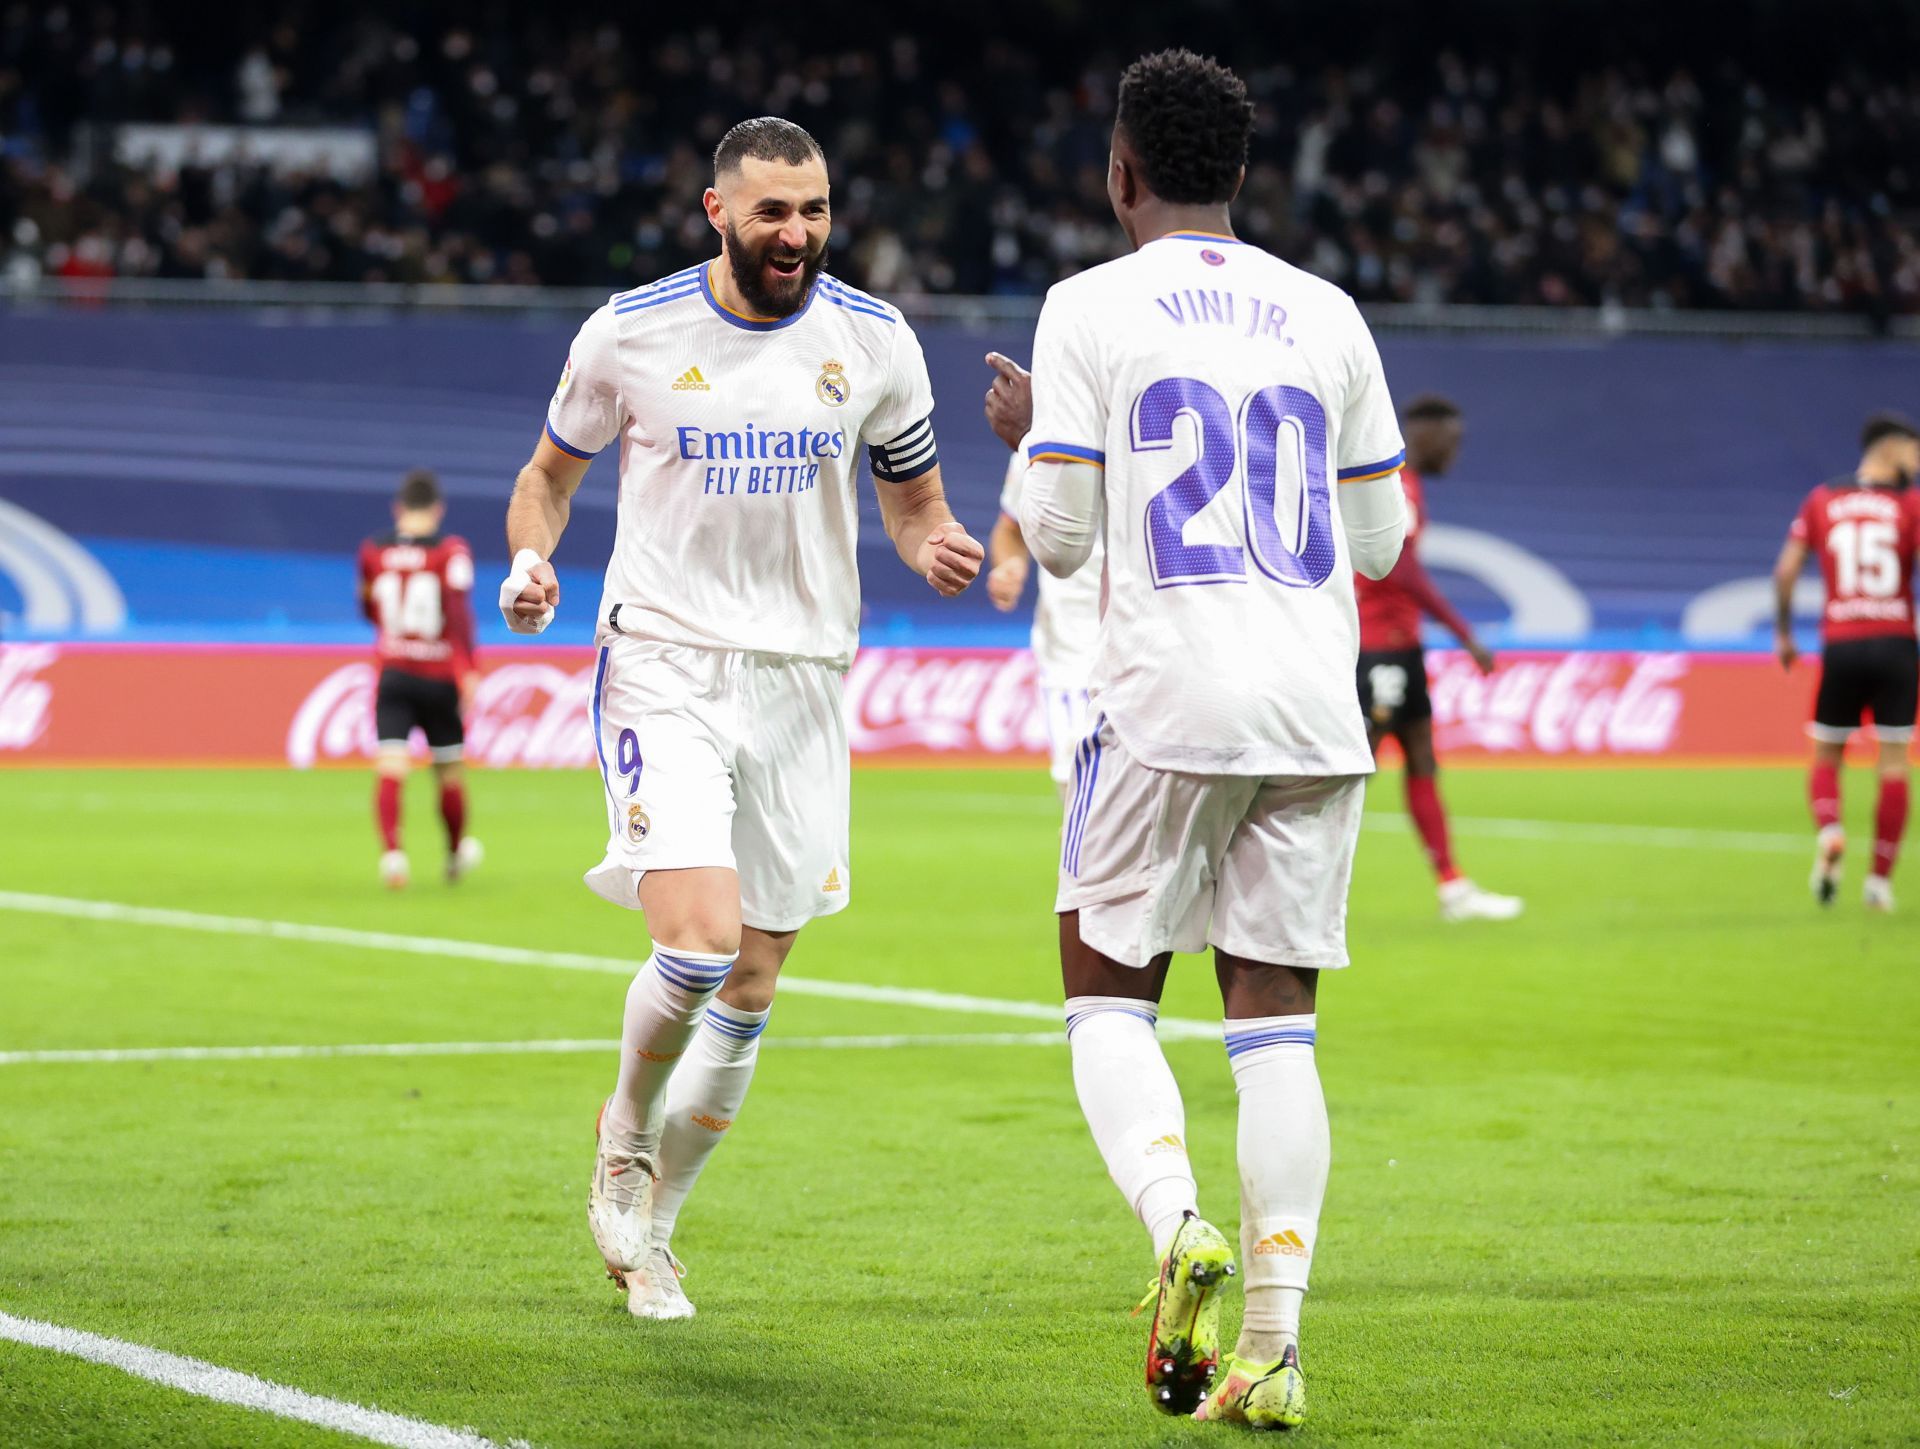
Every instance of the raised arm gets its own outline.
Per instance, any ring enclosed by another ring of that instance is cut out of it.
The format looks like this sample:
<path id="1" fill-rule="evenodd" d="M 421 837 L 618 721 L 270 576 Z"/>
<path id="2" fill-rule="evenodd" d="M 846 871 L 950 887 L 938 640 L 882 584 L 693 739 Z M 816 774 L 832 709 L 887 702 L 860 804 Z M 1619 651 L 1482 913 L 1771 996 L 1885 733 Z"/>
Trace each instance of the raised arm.
<path id="1" fill-rule="evenodd" d="M 551 622 L 561 593 L 550 561 L 570 518 L 570 502 L 594 456 L 618 437 L 626 419 L 617 358 L 618 319 L 610 307 L 603 307 L 587 319 L 576 336 L 549 407 L 546 424 L 529 461 L 518 474 L 507 514 L 506 537 L 512 556 L 511 572 L 500 588 L 499 605 L 509 628 L 517 634 L 538 634 Z"/>
<path id="2" fill-rule="evenodd" d="M 1351 315 L 1349 389 L 1342 406 L 1336 464 L 1340 514 L 1354 570 L 1378 581 L 1391 571 L 1403 548 L 1407 525 L 1404 490 L 1398 473 L 1405 459 L 1404 446 L 1376 344 L 1356 306 Z"/>
<path id="3" fill-rule="evenodd" d="M 883 525 L 902 560 L 942 595 L 950 597 L 964 591 L 980 571 L 985 550 L 955 519 L 945 499 L 940 466 L 936 463 L 929 470 L 903 482 L 891 482 L 875 477 Z"/>
<path id="4" fill-rule="evenodd" d="M 1068 577 L 1086 563 L 1100 534 L 1103 499 L 1103 467 L 1087 461 L 1030 460 L 1023 484 L 1019 515 L 1022 536 L 1033 557 L 1055 577 Z"/>
<path id="5" fill-rule="evenodd" d="M 550 559 L 570 519 L 570 500 L 584 478 L 589 461 L 564 450 L 543 433 L 532 456 L 517 476 L 507 513 L 506 538 L 513 560 L 510 574 L 501 587 L 500 604 L 510 629 L 517 633 L 539 633 L 550 623 L 560 598 L 560 587 Z"/>
<path id="6" fill-rule="evenodd" d="M 998 352 L 987 353 L 985 360 L 996 374 L 985 395 L 984 412 L 990 427 L 1013 453 L 1003 484 L 999 513 L 989 539 L 987 592 L 991 603 L 1000 612 L 1009 612 L 1018 605 L 1029 571 L 1030 558 L 1016 517 L 1025 461 L 1020 447 L 1030 428 L 1032 413 L 1031 375 L 1027 370 Z"/>
<path id="7" fill-rule="evenodd" d="M 1396 465 L 1390 473 L 1361 480 L 1342 480 L 1340 487 L 1341 518 L 1354 570 L 1374 580 L 1385 578 L 1400 560 L 1406 532 L 1406 515 L 1404 495 Z"/>
<path id="8" fill-rule="evenodd" d="M 1104 524 L 1104 475 L 1107 402 L 1098 328 L 1075 291 L 1063 285 L 1050 291 L 1036 326 L 1031 393 L 1030 435 L 1025 443 L 1026 463 L 1016 514 L 1026 548 L 1044 569 L 1057 577 L 1068 577 L 1088 560 Z M 1008 371 L 991 355 L 989 361 L 1004 378 Z"/>

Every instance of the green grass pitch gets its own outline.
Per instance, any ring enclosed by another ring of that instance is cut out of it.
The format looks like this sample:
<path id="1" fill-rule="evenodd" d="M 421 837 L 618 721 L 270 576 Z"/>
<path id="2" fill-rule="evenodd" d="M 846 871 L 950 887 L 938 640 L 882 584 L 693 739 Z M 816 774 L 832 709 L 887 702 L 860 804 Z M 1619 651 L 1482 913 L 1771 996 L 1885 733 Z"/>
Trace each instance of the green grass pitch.
<path id="1" fill-rule="evenodd" d="M 1139 1386 L 1143 1322 L 1128 1315 L 1153 1266 L 1083 1127 L 1061 1045 L 782 1049 L 780 1038 L 1048 1030 L 1045 1022 L 793 994 L 777 1005 L 753 1094 L 676 1234 L 700 1316 L 687 1324 L 637 1325 L 600 1273 L 582 1217 L 594 1111 L 612 1078 L 610 1054 L 0 1064 L 0 1310 L 198 1357 L 312 1392 L 543 1448 L 648 1444 L 1196 1444 L 1234 1431 L 1160 1419 Z M 1857 904 L 1868 776 L 1848 780 L 1856 852 L 1841 904 L 1822 915 L 1804 890 L 1810 848 L 1797 771 L 1478 771 L 1447 777 L 1465 868 L 1530 903 L 1518 924 L 1442 927 L 1413 837 L 1393 814 L 1369 822 L 1351 901 L 1353 969 L 1323 982 L 1319 1047 L 1336 1153 L 1303 1345 L 1319 1444 L 1897 1444 L 1920 1439 L 1920 912 L 1870 919 Z M 363 775 L 181 772 L 0 772 L 0 890 L 639 959 L 641 923 L 585 892 L 602 816 L 591 776 L 514 773 L 477 776 L 473 810 L 489 863 L 457 889 L 442 885 L 425 779 L 408 792 L 416 884 L 403 895 L 379 890 Z M 623 980 L 607 974 L 0 910 L 0 1050 L 596 1038 L 616 1035 Z M 857 772 L 853 908 L 805 934 L 788 969 L 798 976 L 1057 1003 L 1051 898 L 1057 805 L 1035 772 Z M 333 1433 L 202 1400 L 77 1360 L 0 1341 L 0 1445 L 344 1445 Z M 1217 1041 L 1171 1041 L 1207 1211 L 1236 1222 L 1232 1081 Z M 1215 1021 L 1210 969 L 1177 963 L 1167 1012 Z M 1398 779 L 1385 775 L 1371 808 L 1398 811 Z"/>

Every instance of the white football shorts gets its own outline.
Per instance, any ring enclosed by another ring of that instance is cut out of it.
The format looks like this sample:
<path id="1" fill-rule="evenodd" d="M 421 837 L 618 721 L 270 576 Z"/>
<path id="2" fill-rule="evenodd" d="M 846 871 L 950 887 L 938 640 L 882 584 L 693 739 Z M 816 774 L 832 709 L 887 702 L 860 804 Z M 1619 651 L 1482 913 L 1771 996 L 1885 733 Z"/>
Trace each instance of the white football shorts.
<path id="1" fill-rule="evenodd" d="M 1164 951 L 1194 953 L 1211 945 L 1251 961 L 1331 970 L 1349 965 L 1345 936 L 1347 897 L 1364 796 L 1365 776 L 1309 777 L 1206 776 L 1156 770 L 1131 758 L 1106 716 L 1100 714 L 1078 749 L 1063 833 L 1057 911 L 1078 911 L 1081 941 L 1122 964 L 1143 968 Z"/>
<path id="2" fill-rule="evenodd" d="M 1051 778 L 1063 791 L 1072 780 L 1075 751 L 1089 732 L 1091 721 L 1088 692 L 1085 687 L 1060 687 L 1043 676 L 1037 685 L 1045 708 Z"/>
<path id="3" fill-rule="evenodd" d="M 649 870 L 720 866 L 738 871 L 743 923 L 764 931 L 783 932 L 844 908 L 849 898 L 849 746 L 842 705 L 842 671 L 820 661 L 707 649 L 625 636 L 614 638 L 600 649 L 591 711 L 610 832 L 604 860 L 585 875 L 587 886 L 613 903 L 638 910 L 638 881 Z"/>

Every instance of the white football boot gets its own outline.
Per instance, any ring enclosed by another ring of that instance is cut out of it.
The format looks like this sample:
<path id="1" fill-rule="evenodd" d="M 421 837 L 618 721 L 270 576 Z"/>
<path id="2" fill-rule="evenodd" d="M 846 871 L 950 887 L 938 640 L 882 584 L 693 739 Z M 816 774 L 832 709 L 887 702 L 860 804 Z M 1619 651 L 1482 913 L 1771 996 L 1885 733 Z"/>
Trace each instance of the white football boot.
<path id="1" fill-rule="evenodd" d="M 650 1244 L 652 1206 L 655 1181 L 652 1162 L 645 1157 L 623 1151 L 609 1141 L 605 1123 L 607 1104 L 603 1104 L 596 1123 L 597 1153 L 588 1202 L 588 1224 L 610 1277 L 623 1288 L 629 1288 L 629 1276 L 646 1261 Z"/>
<path id="2" fill-rule="evenodd" d="M 1524 911 L 1523 899 L 1485 891 L 1468 878 L 1457 877 L 1440 885 L 1438 889 L 1440 916 L 1443 921 L 1490 920 L 1502 921 L 1516 918 Z"/>
<path id="3" fill-rule="evenodd" d="M 680 1284 L 687 1270 L 666 1245 L 655 1245 L 649 1251 L 642 1268 L 626 1274 L 629 1295 L 628 1310 L 637 1318 L 660 1320 L 693 1318 L 696 1311 Z"/>
<path id="4" fill-rule="evenodd" d="M 448 856 L 446 864 L 446 878 L 449 883 L 456 882 L 479 866 L 484 861 L 484 848 L 477 838 L 467 835 L 461 841 L 458 847 Z"/>
<path id="5" fill-rule="evenodd" d="M 380 879 L 389 889 L 396 890 L 404 889 L 409 883 L 410 869 L 408 856 L 402 850 L 392 850 L 382 854 L 379 864 Z"/>
<path id="6" fill-rule="evenodd" d="M 1866 877 L 1863 889 L 1863 902 L 1868 909 L 1882 913 L 1892 913 L 1895 909 L 1895 902 L 1889 877 L 1875 874 Z"/>
<path id="7" fill-rule="evenodd" d="M 1841 826 L 1833 824 L 1821 828 L 1817 835 L 1816 856 L 1809 884 L 1815 899 L 1821 906 L 1830 906 L 1837 895 L 1841 879 L 1841 869 L 1845 846 L 1845 835 Z"/>

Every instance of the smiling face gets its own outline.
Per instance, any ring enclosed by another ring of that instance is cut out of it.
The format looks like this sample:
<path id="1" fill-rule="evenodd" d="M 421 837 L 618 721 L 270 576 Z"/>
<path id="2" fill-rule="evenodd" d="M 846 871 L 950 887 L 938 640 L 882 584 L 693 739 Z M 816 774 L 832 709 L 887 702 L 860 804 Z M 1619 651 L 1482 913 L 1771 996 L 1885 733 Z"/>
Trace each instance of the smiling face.
<path id="1" fill-rule="evenodd" d="M 724 254 L 732 277 L 743 299 L 761 317 L 778 318 L 793 315 L 804 303 L 824 263 L 831 225 L 826 168 L 822 159 L 815 155 L 798 164 L 747 157 L 734 169 L 721 173 L 704 198 L 709 219 L 722 236 Z"/>

